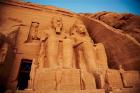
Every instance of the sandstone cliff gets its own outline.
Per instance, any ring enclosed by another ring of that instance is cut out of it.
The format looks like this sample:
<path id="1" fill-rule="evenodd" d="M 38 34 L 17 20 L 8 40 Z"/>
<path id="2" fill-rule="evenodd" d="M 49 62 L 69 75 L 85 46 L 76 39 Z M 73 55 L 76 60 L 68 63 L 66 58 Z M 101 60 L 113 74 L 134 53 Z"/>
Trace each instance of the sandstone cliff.
<path id="1" fill-rule="evenodd" d="M 112 68 L 118 68 L 118 65 L 123 65 L 124 69 L 128 70 L 133 69 L 133 70 L 135 69 L 139 70 L 140 62 L 139 64 L 140 58 L 139 59 L 140 53 L 140 16 L 138 16 L 131 14 L 120 14 L 109 12 L 98 12 L 100 13 L 90 14 L 91 13 L 84 14 L 80 14 L 81 17 L 82 15 L 82 20 L 83 20 L 87 28 L 90 35 L 96 44 L 97 43 L 103 43 L 106 49 L 106 51 L 108 58 L 108 65 Z"/>
<path id="2" fill-rule="evenodd" d="M 101 12 L 97 13 L 93 13 L 95 14 L 89 13 L 84 14 L 85 16 L 99 20 L 105 23 L 110 26 L 116 28 L 114 29 L 118 29 L 122 30 L 122 33 L 126 33 L 130 35 L 135 38 L 139 43 L 140 41 L 140 16 L 132 14 L 126 13 L 118 14 L 120 13 L 106 12 Z"/>

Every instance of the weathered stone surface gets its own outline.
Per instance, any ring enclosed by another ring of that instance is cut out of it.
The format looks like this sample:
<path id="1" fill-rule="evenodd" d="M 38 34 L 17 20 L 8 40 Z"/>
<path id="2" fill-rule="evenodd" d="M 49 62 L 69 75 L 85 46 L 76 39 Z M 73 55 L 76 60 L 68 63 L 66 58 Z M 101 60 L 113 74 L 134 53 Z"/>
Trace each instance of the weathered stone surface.
<path id="1" fill-rule="evenodd" d="M 41 70 L 37 70 L 35 79 L 34 86 L 35 90 L 40 90 L 38 91 L 45 90 L 49 90 L 47 91 L 54 90 L 55 90 L 56 86 L 55 74 L 56 70 L 46 69 L 39 69 Z"/>
<path id="2" fill-rule="evenodd" d="M 95 90 L 79 90 L 71 91 L 73 90 L 61 91 L 52 91 L 46 93 L 105 93 L 105 90 L 103 89 L 97 89 Z M 42 91 L 35 91 L 29 90 L 25 90 L 23 91 L 18 91 L 15 93 L 45 93 Z"/>
<path id="3" fill-rule="evenodd" d="M 90 35 L 96 44 L 97 43 L 103 43 L 106 50 L 108 61 L 109 68 L 113 68 L 117 69 L 119 65 L 122 65 L 124 69 L 128 70 L 132 69 L 139 70 L 140 63 L 139 65 L 140 57 L 139 59 L 140 53 L 140 45 L 138 41 L 137 41 L 131 36 L 127 34 L 122 33 L 117 29 L 115 29 L 109 26 L 102 22 L 95 19 L 84 17 L 80 18 L 83 20 L 85 24 Z"/>
<path id="4" fill-rule="evenodd" d="M 139 83 L 139 72 L 124 71 L 132 69 L 135 70 L 139 70 L 140 64 L 139 65 L 140 57 L 140 46 L 138 36 L 129 34 L 129 31 L 123 31 L 115 29 L 116 28 L 127 30 L 126 20 L 131 21 L 130 18 L 134 16 L 127 14 L 123 16 L 104 13 L 94 16 L 101 21 L 92 19 L 92 17 L 80 15 L 63 9 L 51 6 L 44 6 L 30 3 L 22 2 L 18 2 L 15 0 L 4 0 L 0 2 L 0 7 L 1 11 L 0 20 L 0 35 L 0 60 L 6 60 L 0 66 L 0 91 L 8 90 L 6 92 L 16 91 L 18 93 L 73 93 L 102 93 L 119 90 L 124 91 L 123 87 L 127 87 L 132 86 L 136 87 Z M 21 72 L 27 75 L 26 82 L 27 86 L 25 86 L 23 91 L 17 90 L 17 87 L 19 90 L 19 82 L 20 72 Z M 6 47 L 7 52 L 2 53 L 4 43 L 8 44 L 8 47 Z M 137 26 L 132 32 L 138 32 Z M 120 70 L 114 70 L 110 68 L 120 69 Z M 129 25 L 129 26 L 133 27 L 133 23 Z M 23 67 L 22 63 L 27 63 Z M 6 55 L 3 57 L 1 57 L 2 54 Z M 113 18 L 118 16 L 118 18 L 116 19 Z M 107 17 L 111 20 L 106 20 Z M 109 24 L 110 26 L 106 25 L 105 23 Z M 20 69 L 22 66 L 24 69 Z M 121 82 L 123 77 L 123 83 Z M 120 72 L 122 76 L 121 79 Z M 106 23 L 100 22 L 102 21 Z"/>
<path id="5" fill-rule="evenodd" d="M 93 74 L 90 73 L 85 71 L 80 71 L 80 81 L 81 89 L 84 90 L 96 89 L 96 85 L 95 78 L 94 79 Z"/>
<path id="6" fill-rule="evenodd" d="M 140 25 L 139 27 L 140 21 L 140 16 L 138 15 L 129 14 L 128 12 L 128 14 L 124 13 L 120 14 L 119 13 L 107 12 L 101 12 L 93 14 L 88 13 L 90 14 L 86 14 L 84 15 L 90 18 L 93 18 L 101 21 L 109 25 L 110 26 L 114 27 L 114 28 L 122 30 L 122 33 L 126 33 L 130 35 L 135 38 L 139 43 L 140 41 L 140 36 L 139 38 L 140 32 Z"/>
<path id="7" fill-rule="evenodd" d="M 123 84 L 124 82 L 124 87 L 127 87 L 125 88 L 129 87 L 128 88 L 131 87 L 140 87 L 140 75 L 138 71 L 126 71 L 120 74 L 122 74 Z"/>
<path id="8" fill-rule="evenodd" d="M 37 74 L 36 72 L 35 82 L 34 84 L 35 90 L 49 91 L 54 90 L 80 90 L 80 74 L 79 70 L 75 69 L 53 69 L 55 70 L 51 69 L 38 69 Z"/>
<path id="9" fill-rule="evenodd" d="M 62 78 L 60 85 L 60 90 L 80 90 L 80 74 L 79 70 L 73 69 L 65 69 L 67 70 L 63 70 L 62 75 L 61 79 Z"/>
<path id="10" fill-rule="evenodd" d="M 117 89 L 110 92 L 111 93 L 139 93 L 140 89 L 138 88 L 124 88 L 120 90 L 117 90 Z"/>
<path id="11" fill-rule="evenodd" d="M 121 77 L 120 72 L 116 70 L 107 70 L 106 75 L 106 79 L 107 81 L 106 82 L 108 86 L 109 90 L 115 89 L 119 89 L 123 88 L 123 85 Z"/>
<path id="12" fill-rule="evenodd" d="M 97 62 L 96 60 L 98 68 L 99 70 L 101 70 L 99 69 L 104 70 L 108 69 L 108 65 L 106 52 L 103 44 L 101 43 L 97 43 L 99 44 L 93 45 L 95 46 L 96 54 L 96 58 Z"/>

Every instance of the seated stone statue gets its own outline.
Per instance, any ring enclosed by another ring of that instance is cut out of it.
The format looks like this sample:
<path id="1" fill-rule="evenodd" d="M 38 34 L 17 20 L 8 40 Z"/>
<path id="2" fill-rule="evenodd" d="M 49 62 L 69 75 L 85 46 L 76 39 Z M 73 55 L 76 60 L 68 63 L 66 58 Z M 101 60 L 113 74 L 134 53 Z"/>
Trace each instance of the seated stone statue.
<path id="1" fill-rule="evenodd" d="M 82 53 L 84 58 L 83 60 L 85 61 L 86 67 L 88 71 L 93 73 L 96 69 L 96 56 L 95 51 L 93 47 L 93 42 L 89 36 L 84 25 L 80 23 L 75 23 L 71 29 L 71 38 L 72 36 L 75 42 L 75 46 L 74 44 L 75 47 L 80 46 L 81 46 L 81 49 L 83 53 Z M 80 65 L 80 62 L 79 63 Z"/>
<path id="2" fill-rule="evenodd" d="M 58 66 L 59 62 L 58 64 L 59 60 L 58 62 L 59 58 L 58 60 L 59 56 L 59 48 L 58 50 L 59 46 L 59 41 L 62 30 L 62 19 L 59 17 L 53 17 L 52 20 L 52 27 L 47 29 L 43 31 L 41 32 L 43 32 L 41 36 L 41 41 L 40 56 L 40 62 L 38 63 L 44 64 L 45 60 L 45 56 L 47 59 L 47 61 L 46 59 L 49 68 L 56 68 L 60 67 Z M 45 51 L 46 52 L 41 52 L 41 51 Z M 43 55 L 44 57 L 42 57 Z"/>

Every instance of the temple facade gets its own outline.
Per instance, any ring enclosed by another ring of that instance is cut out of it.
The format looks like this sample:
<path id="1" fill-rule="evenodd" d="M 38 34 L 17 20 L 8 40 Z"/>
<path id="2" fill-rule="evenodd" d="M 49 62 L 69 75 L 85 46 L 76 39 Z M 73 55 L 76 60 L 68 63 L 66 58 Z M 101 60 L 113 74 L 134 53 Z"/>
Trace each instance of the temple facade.
<path id="1" fill-rule="evenodd" d="M 11 1 L 1 1 L 0 4 L 1 14 L 0 31 L 0 35 L 2 38 L 0 44 L 0 90 L 4 93 L 82 93 L 127 93 L 133 91 L 130 93 L 138 93 L 140 85 L 140 76 L 139 71 L 133 70 L 124 71 L 122 65 L 118 65 L 116 69 L 109 68 L 108 58 L 106 52 L 103 42 L 94 42 L 94 41 L 89 34 L 86 23 L 83 19 L 83 17 L 72 12 L 63 9 L 50 6 L 44 6 L 30 3 Z"/>

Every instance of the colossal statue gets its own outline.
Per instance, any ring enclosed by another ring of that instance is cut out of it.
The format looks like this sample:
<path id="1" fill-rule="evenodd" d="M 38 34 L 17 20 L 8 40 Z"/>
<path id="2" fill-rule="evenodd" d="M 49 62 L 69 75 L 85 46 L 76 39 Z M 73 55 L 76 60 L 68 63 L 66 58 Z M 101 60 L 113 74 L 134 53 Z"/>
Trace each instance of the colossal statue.
<path id="1" fill-rule="evenodd" d="M 59 58 L 58 60 L 60 54 L 58 49 L 60 45 L 59 38 L 60 40 L 60 36 L 57 36 L 61 34 L 62 30 L 62 19 L 59 17 L 55 17 L 53 18 L 52 19 L 52 28 L 48 28 L 48 29 L 43 31 L 41 38 L 41 45 L 40 53 L 40 57 L 39 60 L 40 58 L 42 62 L 39 63 L 43 64 L 45 60 L 45 57 L 42 57 L 42 55 L 47 57 L 47 61 L 49 68 L 58 68 L 58 62 Z M 45 53 L 43 52 L 41 52 L 41 51 L 45 51 Z"/>
<path id="2" fill-rule="evenodd" d="M 80 54 L 83 54 L 86 65 L 88 71 L 94 73 L 96 70 L 96 56 L 95 51 L 93 47 L 93 42 L 89 36 L 84 25 L 80 23 L 75 22 L 75 23 L 72 27 L 70 33 L 71 31 L 71 38 L 72 36 L 75 42 L 74 46 L 76 46 L 74 47 L 80 46 L 83 53 Z M 81 64 L 80 61 L 79 64 Z"/>
<path id="3" fill-rule="evenodd" d="M 44 32 L 41 38 L 41 47 L 42 49 L 40 51 L 44 50 L 45 51 L 45 55 L 44 53 L 39 54 L 41 55 L 39 56 L 43 58 L 42 61 L 43 59 L 44 61 L 44 57 L 42 57 L 42 54 L 47 56 L 47 61 L 49 68 L 57 68 L 58 64 L 57 62 L 58 52 L 58 42 L 59 44 L 57 37 L 56 39 L 56 34 L 54 30 L 49 28 L 50 29 L 44 30 Z M 43 64 L 45 62 L 39 62 Z"/>

